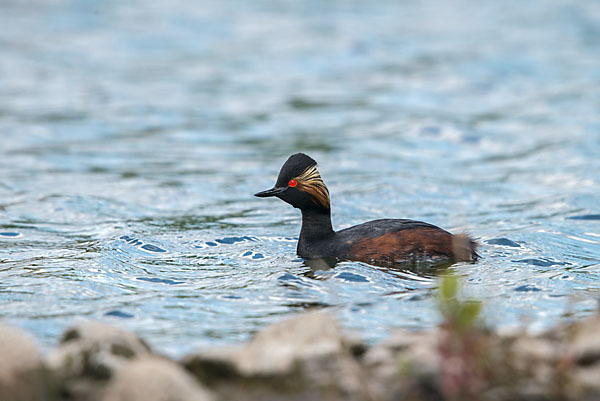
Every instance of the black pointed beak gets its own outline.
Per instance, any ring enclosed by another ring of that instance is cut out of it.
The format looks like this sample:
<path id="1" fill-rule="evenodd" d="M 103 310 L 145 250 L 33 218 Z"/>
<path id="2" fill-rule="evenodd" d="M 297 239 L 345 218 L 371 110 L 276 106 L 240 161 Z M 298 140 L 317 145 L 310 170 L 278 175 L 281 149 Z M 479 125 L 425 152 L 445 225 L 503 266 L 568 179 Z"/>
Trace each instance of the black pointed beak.
<path id="1" fill-rule="evenodd" d="M 276 196 L 284 191 L 288 188 L 284 187 L 273 187 L 273 188 L 254 194 L 254 196 L 261 197 L 269 197 Z"/>

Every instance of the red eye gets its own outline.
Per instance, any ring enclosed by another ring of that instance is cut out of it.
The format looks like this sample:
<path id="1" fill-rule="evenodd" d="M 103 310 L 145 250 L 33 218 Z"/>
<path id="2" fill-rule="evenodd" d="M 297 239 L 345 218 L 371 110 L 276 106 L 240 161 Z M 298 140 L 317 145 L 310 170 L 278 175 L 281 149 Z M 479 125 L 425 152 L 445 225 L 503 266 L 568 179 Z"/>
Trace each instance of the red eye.
<path id="1" fill-rule="evenodd" d="M 297 185 L 297 181 L 293 179 L 291 179 L 288 184 L 291 187 L 296 187 Z"/>

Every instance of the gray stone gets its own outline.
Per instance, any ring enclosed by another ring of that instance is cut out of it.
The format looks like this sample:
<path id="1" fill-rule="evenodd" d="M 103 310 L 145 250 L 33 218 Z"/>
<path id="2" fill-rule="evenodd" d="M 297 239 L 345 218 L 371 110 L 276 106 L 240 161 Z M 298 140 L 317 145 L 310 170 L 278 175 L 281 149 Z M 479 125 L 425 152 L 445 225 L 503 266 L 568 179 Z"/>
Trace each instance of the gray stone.
<path id="1" fill-rule="evenodd" d="M 594 317 L 581 321 L 574 325 L 568 347 L 568 352 L 578 365 L 584 366 L 588 366 L 600 363 L 600 316 L 594 316 Z"/>
<path id="2" fill-rule="evenodd" d="M 101 389 L 104 385 L 120 367 L 132 358 L 149 354 L 151 349 L 134 333 L 98 322 L 90 321 L 66 331 L 59 347 L 49 356 L 49 364 L 59 375 L 64 385 L 62 391 L 72 398 L 80 400 L 96 400 Z"/>
<path id="3" fill-rule="evenodd" d="M 219 347 L 217 348 L 203 350 L 184 357 L 181 362 L 198 380 L 209 385 L 215 385 L 221 382 L 239 380 L 242 376 L 237 367 L 235 361 L 236 356 L 240 351 L 242 347 Z"/>
<path id="4" fill-rule="evenodd" d="M 237 367 L 242 374 L 247 376 L 256 375 L 261 375 L 265 376 L 291 373 L 297 362 L 339 354 L 344 350 L 343 336 L 337 322 L 331 315 L 320 312 L 312 312 L 269 326 L 259 333 L 237 354 L 235 359 Z"/>
<path id="5" fill-rule="evenodd" d="M 53 379 L 45 366 L 43 358 L 34 341 L 24 332 L 16 328 L 0 324 L 0 400 L 24 401 L 29 400 L 54 400 L 56 394 Z"/>
<path id="6" fill-rule="evenodd" d="M 600 399 L 600 316 L 596 315 L 588 319 L 583 320 L 573 325 L 566 347 L 567 358 L 563 358 L 571 363 L 570 370 L 572 377 L 572 383 L 571 393 L 578 394 L 581 399 L 585 397 L 588 399 Z"/>
<path id="7" fill-rule="evenodd" d="M 408 395 L 419 400 L 423 393 L 431 394 L 439 391 L 440 362 L 439 349 L 439 329 L 432 329 L 427 331 L 417 332 L 402 330 L 397 330 L 383 343 L 368 350 L 362 359 L 363 371 L 368 378 L 369 394 L 377 400 L 390 400 L 403 399 Z"/>
<path id="8" fill-rule="evenodd" d="M 540 336 L 536 337 L 525 334 L 521 334 L 514 338 L 510 348 L 504 352 L 512 358 L 507 363 L 513 371 L 518 372 L 522 376 L 526 376 L 529 380 L 533 380 L 542 386 L 550 385 L 554 379 L 555 366 L 558 356 L 557 352 L 559 348 L 555 342 Z"/>
<path id="9" fill-rule="evenodd" d="M 109 383 L 104 393 L 102 401 L 212 401 L 216 398 L 195 380 L 191 375 L 178 365 L 165 359 L 157 357 L 145 356 L 136 359 L 122 366 Z"/>
<path id="10" fill-rule="evenodd" d="M 183 361 L 187 368 L 203 381 L 208 377 L 212 385 L 219 389 L 223 398 L 232 400 L 241 399 L 302 399 L 361 400 L 366 399 L 367 386 L 362 377 L 359 364 L 354 356 L 357 351 L 356 343 L 343 335 L 337 322 L 330 314 L 321 311 L 303 313 L 291 319 L 271 325 L 260 332 L 245 346 L 238 348 L 226 348 L 202 352 L 186 357 Z M 220 378 L 210 372 L 220 372 Z"/>

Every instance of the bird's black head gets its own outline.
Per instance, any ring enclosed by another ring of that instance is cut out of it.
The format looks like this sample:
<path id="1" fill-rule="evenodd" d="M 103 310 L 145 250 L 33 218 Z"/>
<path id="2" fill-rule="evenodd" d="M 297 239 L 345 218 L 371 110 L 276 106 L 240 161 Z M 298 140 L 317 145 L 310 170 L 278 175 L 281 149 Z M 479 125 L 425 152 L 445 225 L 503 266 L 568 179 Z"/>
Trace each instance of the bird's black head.
<path id="1" fill-rule="evenodd" d="M 329 211 L 330 207 L 329 193 L 316 167 L 316 161 L 310 157 L 302 153 L 298 153 L 289 157 L 281 169 L 276 183 L 274 187 L 268 190 L 257 193 L 255 196 L 262 197 L 276 196 L 296 208 L 303 209 L 315 209 L 325 211 Z"/>

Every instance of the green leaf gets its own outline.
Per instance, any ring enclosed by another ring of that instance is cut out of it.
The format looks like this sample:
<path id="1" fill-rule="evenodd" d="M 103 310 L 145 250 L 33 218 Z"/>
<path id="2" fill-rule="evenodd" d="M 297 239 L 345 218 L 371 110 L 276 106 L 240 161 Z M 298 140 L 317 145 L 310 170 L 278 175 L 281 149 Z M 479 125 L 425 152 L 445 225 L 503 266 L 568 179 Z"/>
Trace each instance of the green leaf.
<path id="1" fill-rule="evenodd" d="M 459 324 L 462 329 L 467 328 L 472 326 L 476 320 L 481 310 L 482 305 L 480 301 L 466 301 L 462 303 L 459 314 Z"/>
<path id="2" fill-rule="evenodd" d="M 440 291 L 442 302 L 447 301 L 456 297 L 458 285 L 458 280 L 456 276 L 448 274 L 450 275 L 446 275 L 442 278 Z"/>

